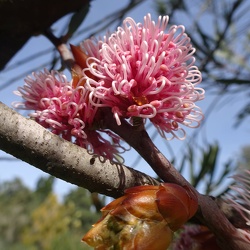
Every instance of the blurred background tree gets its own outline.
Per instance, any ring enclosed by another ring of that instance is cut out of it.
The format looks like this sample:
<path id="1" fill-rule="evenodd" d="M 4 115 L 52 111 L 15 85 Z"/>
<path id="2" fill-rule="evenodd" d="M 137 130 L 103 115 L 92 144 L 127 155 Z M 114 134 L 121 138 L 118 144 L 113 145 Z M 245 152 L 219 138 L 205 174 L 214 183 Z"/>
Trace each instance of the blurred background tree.
<path id="1" fill-rule="evenodd" d="M 53 192 L 53 176 L 46 178 L 42 178 L 38 181 L 36 190 L 31 190 L 24 185 L 20 179 L 16 179 L 10 182 L 6 182 L 0 183 L 0 204 L 1 208 L 0 217 L 0 248 L 8 250 L 17 249 L 73 249 L 90 249 L 81 242 L 82 235 L 88 231 L 91 226 L 99 219 L 100 215 L 99 209 L 97 212 L 92 200 L 92 195 L 86 189 L 76 187 L 72 189 L 60 202 L 57 197 Z M 100 198 L 99 201 L 104 203 L 104 198 Z"/>

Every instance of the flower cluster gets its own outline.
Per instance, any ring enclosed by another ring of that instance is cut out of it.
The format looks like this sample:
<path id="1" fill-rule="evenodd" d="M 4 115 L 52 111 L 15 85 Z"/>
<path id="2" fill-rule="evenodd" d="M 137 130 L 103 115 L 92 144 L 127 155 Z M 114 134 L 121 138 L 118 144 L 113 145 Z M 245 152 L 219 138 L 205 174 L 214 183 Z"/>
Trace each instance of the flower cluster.
<path id="1" fill-rule="evenodd" d="M 82 43 L 81 47 L 70 46 L 76 63 L 72 68 L 72 78 L 69 82 L 64 75 L 55 71 L 50 72 L 46 70 L 39 73 L 33 73 L 33 77 L 26 77 L 24 86 L 19 88 L 16 93 L 24 98 L 24 103 L 14 103 L 16 108 L 36 110 L 30 116 L 46 128 L 68 140 L 75 139 L 75 143 L 87 149 L 92 153 L 105 157 L 114 161 L 119 153 L 125 150 L 120 143 L 120 138 L 109 131 L 101 129 L 100 123 L 99 108 L 106 107 L 112 112 L 115 120 L 119 126 L 123 119 L 129 119 L 133 125 L 141 124 L 148 118 L 155 126 L 163 137 L 170 139 L 176 137 L 180 139 L 185 139 L 185 131 L 180 125 L 191 127 L 198 127 L 203 117 L 202 111 L 194 103 L 204 98 L 204 90 L 195 86 L 201 82 L 201 73 L 194 64 L 195 60 L 193 56 L 195 50 L 190 43 L 190 39 L 184 32 L 184 26 L 173 26 L 165 33 L 168 22 L 168 16 L 160 17 L 157 23 L 151 20 L 149 13 L 144 19 L 144 23 L 136 24 L 132 18 L 126 18 L 117 31 L 104 37 L 103 41 L 87 40 Z"/>
<path id="2" fill-rule="evenodd" d="M 160 17 L 157 23 L 151 20 L 149 13 L 144 19 L 144 24 L 138 23 L 137 25 L 132 18 L 126 18 L 123 23 L 123 26 L 118 28 L 117 31 L 108 36 L 104 37 L 103 41 L 98 41 L 91 39 L 84 41 L 81 46 L 82 50 L 90 57 L 87 60 L 87 66 L 83 71 L 83 77 L 84 81 L 91 92 L 90 97 L 90 101 L 93 106 L 100 107 L 110 107 L 116 120 L 118 125 L 121 124 L 121 118 L 128 118 L 139 117 L 143 119 L 148 118 L 155 126 L 163 137 L 169 139 L 176 137 L 183 139 L 185 138 L 185 131 L 179 124 L 189 127 L 198 127 L 203 117 L 202 111 L 194 103 L 204 98 L 204 90 L 195 86 L 201 82 L 201 73 L 194 64 L 195 60 L 193 56 L 195 50 L 190 43 L 190 39 L 184 32 L 185 30 L 183 26 L 174 26 L 170 27 L 167 33 L 164 32 L 168 23 L 168 16 Z"/>
<path id="3" fill-rule="evenodd" d="M 250 170 L 240 170 L 240 173 L 237 174 L 232 177 L 235 181 L 235 185 L 230 186 L 230 192 L 229 192 L 225 195 L 224 200 L 227 203 L 236 210 L 245 222 L 246 223 L 246 227 L 250 228 Z M 249 238 L 250 240 L 250 236 L 249 234 Z"/>
<path id="4" fill-rule="evenodd" d="M 25 99 L 25 103 L 14 103 L 16 108 L 35 110 L 35 112 L 30 114 L 31 117 L 36 119 L 36 121 L 45 127 L 51 128 L 55 134 L 63 134 L 66 138 L 71 134 L 83 139 L 87 137 L 83 129 L 85 127 L 85 123 L 92 123 L 96 108 L 92 107 L 86 103 L 86 99 L 88 96 L 88 91 L 84 88 L 81 85 L 74 90 L 71 85 L 67 80 L 65 76 L 55 71 L 50 72 L 45 69 L 44 72 L 33 73 L 33 78 L 29 75 L 25 80 L 26 84 L 22 87 L 19 87 L 17 92 L 14 92 L 18 95 L 20 95 Z"/>
<path id="5" fill-rule="evenodd" d="M 29 116 L 34 119 L 40 124 L 46 128 L 50 129 L 54 134 L 61 135 L 65 140 L 74 141 L 78 145 L 87 149 L 90 154 L 95 154 L 115 162 L 122 159 L 119 155 L 126 149 L 120 145 L 120 138 L 116 135 L 107 130 L 99 129 L 94 130 L 92 126 L 95 126 L 95 117 L 97 112 L 97 108 L 89 103 L 89 91 L 81 85 L 74 87 L 73 84 L 75 79 L 73 78 L 71 82 L 67 81 L 66 76 L 56 71 L 49 72 L 46 68 L 43 72 L 33 73 L 33 77 L 29 75 L 25 80 L 25 84 L 23 87 L 19 87 L 15 94 L 23 97 L 25 101 L 23 102 L 17 102 L 12 105 L 16 108 L 31 110 L 36 110 Z M 103 137 L 103 133 L 104 133 L 113 140 L 111 142 Z"/>
<path id="6" fill-rule="evenodd" d="M 173 250 L 212 250 L 210 249 L 217 250 L 221 250 L 221 249 L 217 244 L 216 239 L 214 235 L 207 227 L 199 225 L 185 225 L 182 231 L 179 236 L 175 241 L 173 245 Z"/>

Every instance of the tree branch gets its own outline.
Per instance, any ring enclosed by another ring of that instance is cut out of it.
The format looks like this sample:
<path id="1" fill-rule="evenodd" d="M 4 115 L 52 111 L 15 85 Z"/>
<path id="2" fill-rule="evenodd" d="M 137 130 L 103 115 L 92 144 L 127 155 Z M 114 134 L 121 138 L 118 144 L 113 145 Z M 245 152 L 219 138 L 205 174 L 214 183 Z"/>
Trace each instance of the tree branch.
<path id="1" fill-rule="evenodd" d="M 125 121 L 119 126 L 116 123 L 115 119 L 113 119 L 111 112 L 106 112 L 104 117 L 106 126 L 121 137 L 130 145 L 149 163 L 152 168 L 164 182 L 176 183 L 181 186 L 188 186 L 193 192 L 197 194 L 199 203 L 199 209 L 195 216 L 202 225 L 205 225 L 214 233 L 221 248 L 227 250 L 240 250 L 249 249 L 249 242 L 244 241 L 244 238 L 229 221 L 219 208 L 215 201 L 211 197 L 200 194 L 174 167 L 159 150 L 153 143 L 143 126 L 137 127 L 132 126 Z"/>
<path id="2" fill-rule="evenodd" d="M 75 61 L 71 52 L 67 47 L 67 46 L 63 40 L 62 38 L 59 38 L 55 36 L 51 30 L 52 29 L 47 29 L 44 33 L 44 34 L 51 42 L 55 47 L 59 53 L 62 61 L 63 63 L 67 68 L 67 69 L 71 70 L 72 66 L 74 65 Z"/>
<path id="3" fill-rule="evenodd" d="M 75 12 L 80 9 L 83 5 L 89 5 L 89 0 L 74 0 L 70 1 L 66 0 L 56 0 L 52 1 L 48 0 L 6 0 L 4 1 L 0 1 L 0 24 L 1 22 L 0 31 L 0 59 L 0 70 L 2 70 L 8 62 L 15 54 L 32 36 L 37 35 L 43 33 L 47 29 L 55 22 L 62 17 L 72 12 Z"/>
<path id="4" fill-rule="evenodd" d="M 58 136 L 53 134 L 41 126 L 33 120 L 27 119 L 0 102 L 0 149 L 38 168 L 47 173 L 78 186 L 84 187 L 92 192 L 96 192 L 117 198 L 122 195 L 124 190 L 129 187 L 148 184 L 155 185 L 159 184 L 154 178 L 150 177 L 145 174 L 125 166 L 112 164 L 107 161 L 105 163 L 101 163 L 98 158 L 90 155 L 84 149 L 64 140 Z"/>
<path id="5" fill-rule="evenodd" d="M 90 155 L 83 149 L 51 133 L 38 124 L 34 120 L 27 119 L 0 102 L 0 149 L 16 157 L 25 161 L 47 173 L 66 181 L 88 189 L 92 192 L 96 192 L 115 197 L 121 196 L 126 188 L 134 186 L 149 184 L 155 185 L 159 184 L 159 182 L 143 173 L 121 165 L 110 164 L 108 161 L 101 163 L 98 159 Z M 233 250 L 240 250 L 249 249 L 249 244 L 244 241 L 241 235 L 227 219 L 216 204 L 212 198 L 199 194 L 178 172 L 171 164 L 160 152 L 152 142 L 145 131 L 142 127 L 132 127 L 124 121 L 121 126 L 117 126 L 115 120 L 110 118 L 112 112 L 107 112 L 105 118 L 110 129 L 120 135 L 128 142 L 150 163 L 152 167 L 165 182 L 169 182 L 176 183 L 183 186 L 188 186 L 198 195 L 200 208 L 195 217 L 203 224 L 209 227 L 211 231 L 215 234 L 222 249 Z"/>

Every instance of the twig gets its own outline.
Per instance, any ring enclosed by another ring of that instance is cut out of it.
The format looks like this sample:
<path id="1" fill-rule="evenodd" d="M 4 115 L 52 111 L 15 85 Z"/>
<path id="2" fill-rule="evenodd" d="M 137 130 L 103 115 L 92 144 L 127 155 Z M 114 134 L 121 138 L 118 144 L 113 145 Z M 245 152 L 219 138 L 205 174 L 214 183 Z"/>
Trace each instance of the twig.
<path id="1" fill-rule="evenodd" d="M 52 43 L 55 46 L 59 53 L 63 62 L 68 69 L 71 70 L 71 69 L 74 64 L 74 60 L 73 56 L 70 51 L 67 47 L 67 46 L 62 39 L 56 37 L 51 30 L 52 29 L 47 29 L 44 33 L 44 34 Z"/>

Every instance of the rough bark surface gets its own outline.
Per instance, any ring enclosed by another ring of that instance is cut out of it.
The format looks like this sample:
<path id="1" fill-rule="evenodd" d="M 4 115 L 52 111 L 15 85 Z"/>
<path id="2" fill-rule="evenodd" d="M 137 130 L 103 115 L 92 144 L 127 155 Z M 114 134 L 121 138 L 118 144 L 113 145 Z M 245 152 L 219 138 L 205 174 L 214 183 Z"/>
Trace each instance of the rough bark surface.
<path id="1" fill-rule="evenodd" d="M 158 183 L 155 179 L 131 168 L 122 165 L 112 164 L 108 161 L 101 163 L 99 159 L 88 154 L 85 149 L 79 147 L 53 134 L 32 120 L 25 118 L 13 110 L 1 103 L 0 104 L 0 149 L 50 174 L 73 184 L 86 188 L 91 191 L 100 193 L 114 197 L 118 197 L 122 195 L 125 189 L 134 186 L 149 184 L 154 185 Z"/>
<path id="2" fill-rule="evenodd" d="M 15 156 L 48 173 L 66 181 L 88 189 L 92 192 L 96 192 L 111 196 L 115 198 L 121 196 L 126 188 L 139 185 L 151 184 L 155 185 L 159 184 L 156 180 L 142 173 L 121 165 L 113 165 L 107 162 L 101 163 L 97 158 L 93 158 L 83 149 L 54 135 L 32 120 L 25 118 L 0 102 L 0 149 Z M 165 182 L 173 182 L 182 186 L 187 185 L 197 194 L 199 202 L 199 209 L 195 217 L 200 223 L 209 227 L 211 231 L 215 234 L 222 249 L 229 250 L 249 250 L 249 243 L 244 241 L 244 236 L 240 234 L 221 211 L 213 199 L 209 197 L 200 194 L 182 177 L 152 143 L 144 130 L 133 130 L 129 129 L 129 125 L 123 122 L 121 126 L 118 126 L 109 119 L 110 129 L 122 136 L 128 142 L 151 163 L 153 168 Z M 108 119 L 108 114 L 105 118 Z"/>

